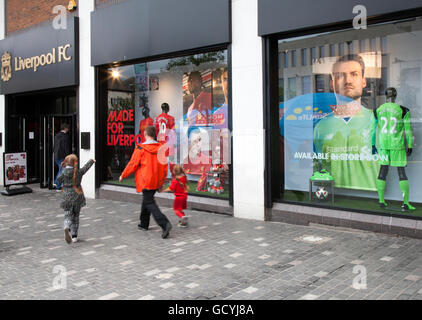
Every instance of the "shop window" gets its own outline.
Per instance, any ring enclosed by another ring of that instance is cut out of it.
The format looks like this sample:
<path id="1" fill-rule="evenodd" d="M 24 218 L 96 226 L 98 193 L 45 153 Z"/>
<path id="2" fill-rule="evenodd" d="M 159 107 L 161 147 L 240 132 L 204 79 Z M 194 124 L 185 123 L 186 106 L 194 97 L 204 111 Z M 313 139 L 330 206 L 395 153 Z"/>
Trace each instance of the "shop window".
<path id="1" fill-rule="evenodd" d="M 168 148 L 169 162 L 168 183 L 173 175 L 171 171 L 175 164 L 181 164 L 187 176 L 191 194 L 225 198 L 229 197 L 230 134 L 229 125 L 227 50 L 135 64 L 107 69 L 107 105 L 101 106 L 107 110 L 105 118 L 106 142 L 104 148 L 107 159 L 102 172 L 103 183 L 120 184 L 135 187 L 134 175 L 120 183 L 118 178 L 129 161 L 136 144 L 145 143 L 144 131 L 147 126 L 152 125 L 157 129 L 157 141 L 161 141 Z"/>
<path id="2" fill-rule="evenodd" d="M 350 29 L 293 39 L 279 40 L 279 50 L 303 50 L 307 43 L 319 44 L 320 58 L 315 59 L 315 47 L 311 48 L 312 65 L 301 67 L 300 80 L 300 90 L 296 90 L 296 78 L 282 68 L 279 72 L 279 111 L 277 139 L 281 141 L 281 161 L 272 166 L 281 168 L 279 185 L 281 189 L 279 201 L 310 205 L 388 214 L 407 215 L 413 217 L 422 217 L 422 149 L 419 144 L 422 139 L 422 51 L 418 49 L 422 41 L 422 18 L 370 26 L 365 30 Z M 324 43 L 329 43 L 330 57 L 323 56 Z M 337 55 L 333 54 L 332 47 L 338 48 Z M 376 32 L 383 36 L 374 36 Z M 353 49 L 353 43 L 359 47 Z M 336 39 L 342 39 L 336 44 Z"/>

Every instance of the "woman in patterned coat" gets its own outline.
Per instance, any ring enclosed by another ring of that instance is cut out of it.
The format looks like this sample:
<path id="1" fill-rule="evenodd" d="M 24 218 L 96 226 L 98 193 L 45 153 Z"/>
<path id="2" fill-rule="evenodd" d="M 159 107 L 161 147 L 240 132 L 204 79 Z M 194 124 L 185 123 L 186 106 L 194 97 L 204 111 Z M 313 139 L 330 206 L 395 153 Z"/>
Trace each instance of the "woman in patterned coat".
<path id="1" fill-rule="evenodd" d="M 78 169 L 78 158 L 74 153 L 66 157 L 62 164 L 63 169 L 62 173 L 58 178 L 59 183 L 63 184 L 62 195 L 62 200 L 60 207 L 64 209 L 65 213 L 64 227 L 65 239 L 68 244 L 78 241 L 77 234 L 78 236 L 79 216 L 81 208 L 86 205 L 86 202 L 81 185 L 82 177 L 91 167 L 96 161 L 91 159 L 87 162 L 83 168 Z"/>

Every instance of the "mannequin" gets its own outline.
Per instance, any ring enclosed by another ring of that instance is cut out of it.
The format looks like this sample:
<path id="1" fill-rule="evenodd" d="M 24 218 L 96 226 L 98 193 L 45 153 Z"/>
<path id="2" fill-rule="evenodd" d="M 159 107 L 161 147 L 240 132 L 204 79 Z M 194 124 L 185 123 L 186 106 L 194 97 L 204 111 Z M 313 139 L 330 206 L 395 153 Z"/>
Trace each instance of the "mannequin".
<path id="1" fill-rule="evenodd" d="M 141 143 L 143 143 L 145 142 L 144 131 L 145 130 L 147 126 L 152 126 L 154 122 L 152 118 L 149 115 L 150 109 L 146 106 L 145 105 L 142 109 L 142 114 L 144 117 L 144 119 L 140 121 L 139 129 L 139 133 L 141 137 Z"/>
<path id="2" fill-rule="evenodd" d="M 169 132 L 169 130 L 173 129 L 175 124 L 174 117 L 168 115 L 170 108 L 168 103 L 163 103 L 161 106 L 162 112 L 155 120 L 155 124 L 157 135 L 157 141 L 166 141 L 166 137 L 168 136 Z"/>
<path id="3" fill-rule="evenodd" d="M 387 102 L 378 107 L 374 112 L 379 141 L 379 153 L 375 146 L 375 134 L 372 135 L 373 139 L 373 154 L 378 152 L 380 157 L 380 169 L 378 178 L 376 183 L 379 197 L 379 204 L 381 208 L 386 208 L 387 204 L 384 199 L 384 195 L 386 184 L 386 180 L 389 166 L 397 167 L 398 174 L 400 182 L 399 184 L 403 195 L 402 211 L 414 210 L 416 208 L 409 204 L 409 185 L 405 170 L 407 162 L 407 157 L 411 156 L 413 145 L 413 140 L 412 129 L 410 123 L 410 113 L 408 109 L 396 103 L 397 92 L 395 88 L 391 87 L 386 89 L 386 96 Z M 406 136 L 407 148 L 404 139 L 403 132 Z"/>

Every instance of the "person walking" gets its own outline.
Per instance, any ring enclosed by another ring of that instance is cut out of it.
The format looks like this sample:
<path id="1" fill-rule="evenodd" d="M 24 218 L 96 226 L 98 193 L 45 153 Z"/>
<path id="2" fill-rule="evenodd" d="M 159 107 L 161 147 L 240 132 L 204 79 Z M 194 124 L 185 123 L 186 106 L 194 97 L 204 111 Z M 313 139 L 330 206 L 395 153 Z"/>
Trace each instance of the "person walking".
<path id="1" fill-rule="evenodd" d="M 54 160 L 59 169 L 54 181 L 55 187 L 58 191 L 62 189 L 62 184 L 58 181 L 58 177 L 62 174 L 62 163 L 67 155 L 71 154 L 70 145 L 70 139 L 69 134 L 70 126 L 66 123 L 61 123 L 61 131 L 55 135 L 54 140 Z"/>
<path id="2" fill-rule="evenodd" d="M 162 239 L 167 238 L 172 227 L 171 223 L 161 211 L 155 202 L 154 197 L 155 193 L 161 190 L 167 175 L 168 166 L 167 159 L 159 159 L 158 156 L 160 149 L 164 144 L 156 141 L 156 130 L 154 126 L 147 126 L 144 132 L 145 142 L 141 144 L 137 144 L 129 162 L 119 178 L 120 183 L 121 182 L 135 172 L 136 189 L 138 193 L 142 192 L 143 199 L 140 216 L 140 224 L 137 225 L 140 230 L 147 231 L 149 227 L 150 217 L 151 213 L 156 222 L 162 229 Z"/>
<path id="3" fill-rule="evenodd" d="M 189 191 L 189 187 L 187 184 L 187 179 L 184 171 L 181 165 L 178 164 L 173 167 L 173 179 L 170 185 L 167 189 L 163 190 L 163 192 L 174 192 L 175 196 L 173 207 L 174 213 L 180 218 L 178 225 L 180 227 L 188 227 L 188 218 L 183 211 L 183 210 L 187 208 L 187 192 Z"/>
<path id="4" fill-rule="evenodd" d="M 60 207 L 64 209 L 65 213 L 64 225 L 65 239 L 68 244 L 72 242 L 77 242 L 78 240 L 79 216 L 81 208 L 86 205 L 86 201 L 84 195 L 81 185 L 82 177 L 91 167 L 96 161 L 91 159 L 87 162 L 83 168 L 78 169 L 78 157 L 74 154 L 69 154 L 64 160 L 61 165 L 64 168 L 61 174 L 57 179 L 63 186 L 62 200 Z"/>

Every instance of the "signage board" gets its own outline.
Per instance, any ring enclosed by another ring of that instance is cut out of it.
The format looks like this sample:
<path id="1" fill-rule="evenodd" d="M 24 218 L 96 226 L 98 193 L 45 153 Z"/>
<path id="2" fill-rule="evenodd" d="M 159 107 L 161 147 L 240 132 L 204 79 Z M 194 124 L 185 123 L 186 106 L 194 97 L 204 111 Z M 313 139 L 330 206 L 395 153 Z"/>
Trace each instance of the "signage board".
<path id="1" fill-rule="evenodd" d="M 25 31 L 14 34 L 0 41 L 0 57 L 1 61 L 0 84 L 0 94 L 9 94 L 48 89 L 76 85 L 79 83 L 78 69 L 78 41 L 78 17 L 67 16 L 66 29 L 55 29 L 51 21 L 42 24 L 38 26 Z"/>
<path id="2" fill-rule="evenodd" d="M 13 185 L 23 184 L 27 183 L 27 152 L 19 152 L 17 153 L 4 153 L 3 159 L 4 163 L 4 185 L 5 187 Z"/>

